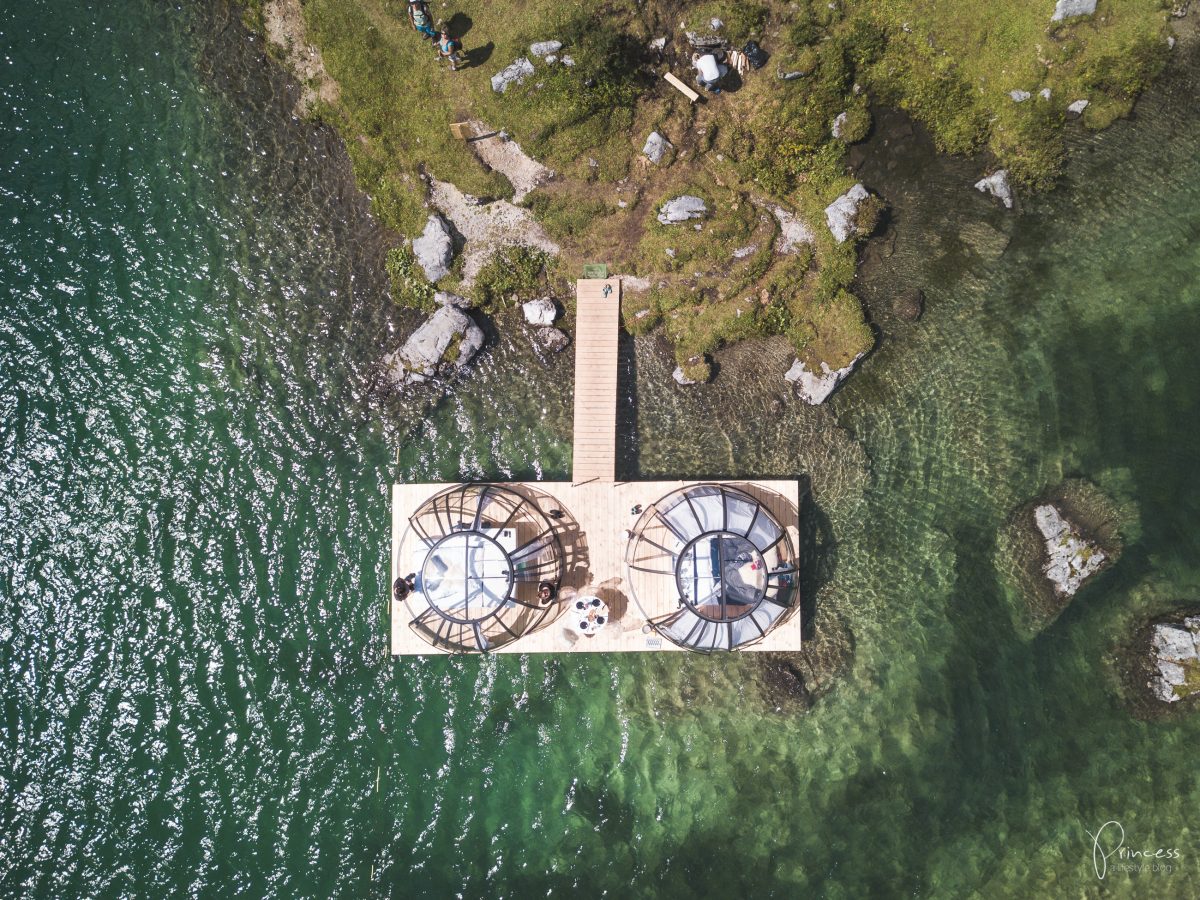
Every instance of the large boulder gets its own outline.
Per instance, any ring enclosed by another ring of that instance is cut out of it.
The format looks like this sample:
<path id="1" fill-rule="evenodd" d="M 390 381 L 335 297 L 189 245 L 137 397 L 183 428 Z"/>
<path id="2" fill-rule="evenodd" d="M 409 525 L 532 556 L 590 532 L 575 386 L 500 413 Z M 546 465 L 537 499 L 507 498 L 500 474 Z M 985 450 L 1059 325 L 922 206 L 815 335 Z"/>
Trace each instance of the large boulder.
<path id="1" fill-rule="evenodd" d="M 504 93 L 513 84 L 520 84 L 528 77 L 534 74 L 534 67 L 528 58 L 522 57 L 516 60 L 491 78 L 491 84 L 494 91 L 498 93 Z"/>
<path id="2" fill-rule="evenodd" d="M 1055 22 L 1074 17 L 1093 14 L 1096 10 L 1097 0 L 1057 0 L 1051 19 Z"/>
<path id="3" fill-rule="evenodd" d="M 1179 622 L 1162 622 L 1154 625 L 1151 631 L 1151 664 L 1152 672 L 1149 686 L 1154 696 L 1165 702 L 1171 703 L 1200 693 L 1200 616 L 1191 616 Z"/>
<path id="4" fill-rule="evenodd" d="M 857 183 L 849 190 L 831 203 L 825 210 L 827 226 L 837 242 L 841 243 L 857 235 L 856 218 L 860 204 L 871 195 L 861 183 Z"/>
<path id="5" fill-rule="evenodd" d="M 860 353 L 846 366 L 833 371 L 826 362 L 822 361 L 818 370 L 809 370 L 803 361 L 797 359 L 785 374 L 785 379 L 795 385 L 801 398 L 811 405 L 819 405 L 827 399 L 853 370 L 865 354 Z"/>
<path id="6" fill-rule="evenodd" d="M 657 216 L 659 222 L 665 225 L 676 224 L 692 219 L 703 218 L 707 213 L 707 208 L 704 200 L 698 197 L 690 195 L 683 195 L 666 202 L 660 209 Z"/>
<path id="7" fill-rule="evenodd" d="M 670 151 L 674 149 L 672 144 L 664 137 L 656 131 L 652 131 L 645 142 L 642 152 L 652 164 L 659 165 L 666 158 Z"/>
<path id="8" fill-rule="evenodd" d="M 428 219 L 422 235 L 412 241 L 412 249 L 417 260 L 430 282 L 436 282 L 448 274 L 453 256 L 453 241 L 449 226 L 440 214 L 434 213 Z"/>
<path id="9" fill-rule="evenodd" d="M 394 381 L 402 385 L 418 383 L 451 374 L 466 367 L 482 346 L 485 337 L 479 326 L 463 310 L 451 305 L 444 305 L 432 314 L 408 339 L 402 347 L 385 360 L 385 365 Z"/>
<path id="10" fill-rule="evenodd" d="M 981 192 L 988 193 L 1000 200 L 1008 210 L 1013 208 L 1013 195 L 1007 170 L 1001 169 L 975 183 L 974 187 Z"/>
<path id="11" fill-rule="evenodd" d="M 1051 504 L 1044 504 L 1036 507 L 1034 511 L 1035 522 L 1045 541 L 1046 560 L 1043 566 L 1043 572 L 1052 585 L 1057 595 L 1061 597 L 1072 597 L 1086 581 L 1103 567 L 1108 557 L 1096 543 L 1085 539 L 1075 526 L 1065 518 L 1057 507 Z"/>
<path id="12" fill-rule="evenodd" d="M 557 318 L 558 310 L 554 301 L 549 298 L 540 298 L 528 301 L 521 305 L 526 322 L 535 326 L 551 326 Z"/>

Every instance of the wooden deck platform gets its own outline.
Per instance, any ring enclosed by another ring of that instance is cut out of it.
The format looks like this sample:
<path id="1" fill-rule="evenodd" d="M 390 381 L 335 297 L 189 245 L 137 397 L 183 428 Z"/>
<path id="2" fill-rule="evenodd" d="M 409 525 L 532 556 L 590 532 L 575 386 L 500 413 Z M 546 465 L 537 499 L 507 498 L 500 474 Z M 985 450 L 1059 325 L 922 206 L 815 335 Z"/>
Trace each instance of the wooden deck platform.
<path id="1" fill-rule="evenodd" d="M 551 517 L 567 562 L 555 604 L 538 621 L 537 628 L 508 644 L 494 646 L 494 652 L 529 653 L 675 651 L 682 649 L 653 630 L 648 621 L 680 609 L 679 595 L 672 578 L 648 578 L 625 564 L 629 537 L 640 512 L 674 491 L 690 485 L 713 484 L 735 487 L 748 495 L 787 531 L 789 554 L 798 549 L 799 481 L 616 482 L 616 418 L 621 286 L 619 279 L 584 279 L 577 282 L 576 371 L 572 481 L 505 484 Z M 415 532 L 409 519 L 430 498 L 452 488 L 453 484 L 393 484 L 392 492 L 391 585 L 397 578 L 420 570 L 429 546 Z M 405 603 L 389 597 L 391 654 L 396 655 L 437 655 L 448 652 L 430 644 Z M 609 606 L 610 623 L 592 638 L 580 635 L 570 627 L 570 603 L 579 593 L 600 596 Z M 760 651 L 800 650 L 802 624 L 796 596 L 792 607 L 759 642 L 742 649 Z M 779 550 L 767 567 L 797 562 Z"/>
<path id="2" fill-rule="evenodd" d="M 575 483 L 593 480 L 613 482 L 615 474 L 618 350 L 621 287 L 619 278 L 578 280 L 575 346 L 575 380 L 572 478 Z"/>
<path id="3" fill-rule="evenodd" d="M 626 532 L 638 518 L 630 512 L 637 505 L 646 507 L 680 487 L 698 482 L 589 482 L 582 484 L 539 482 L 506 486 L 544 496 L 575 520 L 564 524 L 563 539 L 576 545 L 565 547 L 573 562 L 560 589 L 560 603 L 539 629 L 494 652 L 525 653 L 676 651 L 681 648 L 657 634 L 645 631 L 647 621 L 635 597 L 625 562 Z M 394 484 L 392 491 L 393 522 L 390 582 L 419 568 L 424 549 L 407 536 L 409 516 L 430 498 L 454 484 Z M 792 547 L 798 547 L 799 482 L 792 480 L 706 482 L 738 487 L 763 502 L 774 518 L 787 528 Z M 576 637 L 567 626 L 568 604 L 576 593 L 600 595 L 609 606 L 613 622 L 593 638 Z M 390 642 L 392 655 L 439 655 L 445 652 L 430 645 L 410 624 L 412 616 L 404 603 L 391 600 Z M 802 622 L 797 609 L 770 632 L 763 641 L 742 651 L 800 650 Z M 677 594 L 663 592 L 660 580 L 657 595 L 648 595 L 647 584 L 637 582 L 637 599 L 653 618 L 678 608 Z"/>

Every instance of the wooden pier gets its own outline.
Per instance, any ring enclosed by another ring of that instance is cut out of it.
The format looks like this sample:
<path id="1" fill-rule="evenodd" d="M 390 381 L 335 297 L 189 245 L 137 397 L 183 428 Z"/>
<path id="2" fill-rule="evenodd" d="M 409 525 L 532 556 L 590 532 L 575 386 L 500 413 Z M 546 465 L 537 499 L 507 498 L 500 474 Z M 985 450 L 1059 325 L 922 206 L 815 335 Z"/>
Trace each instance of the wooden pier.
<path id="1" fill-rule="evenodd" d="M 630 539 L 646 518 L 643 513 L 676 490 L 695 488 L 710 492 L 706 503 L 729 493 L 754 512 L 754 519 L 778 523 L 779 541 L 769 549 L 768 569 L 794 568 L 798 535 L 799 481 L 615 482 L 616 421 L 621 281 L 614 279 L 584 279 L 577 283 L 576 371 L 573 481 L 495 485 L 507 495 L 518 495 L 524 508 L 553 523 L 551 536 L 563 559 L 555 600 L 520 637 L 510 640 L 497 631 L 498 641 L 474 630 L 476 645 L 458 649 L 513 653 L 670 651 L 683 650 L 651 622 L 659 623 L 684 609 L 677 577 L 647 576 L 639 566 Z M 455 484 L 393 484 L 392 492 L 391 582 L 420 570 L 435 541 L 416 520 L 433 499 L 457 489 Z M 410 603 L 390 598 L 390 648 L 393 655 L 436 655 L 453 649 L 431 639 L 430 628 L 416 617 Z M 800 649 L 802 626 L 797 593 L 793 591 L 788 610 L 773 609 L 773 621 L 764 635 L 739 650 L 774 651 Z M 601 597 L 612 619 L 593 638 L 572 629 L 572 602 L 579 597 Z M 449 502 L 437 519 L 451 539 L 471 529 L 460 519 L 454 526 Z M 481 528 L 482 512 L 475 512 L 474 525 L 482 533 L 506 532 L 513 546 L 525 540 L 516 528 Z M 690 534 L 648 541 L 652 546 L 671 545 L 674 553 L 682 553 Z M 729 515 L 722 509 L 716 532 L 726 528 Z M 512 558 L 503 574 L 519 567 Z M 698 515 L 696 531 L 707 533 Z M 764 560 L 742 567 L 754 570 Z"/>
<path id="2" fill-rule="evenodd" d="M 615 476 L 618 346 L 620 322 L 620 279 L 591 279 L 578 281 L 575 346 L 575 380 L 573 446 L 573 482 L 583 482 L 593 480 L 612 482 Z"/>

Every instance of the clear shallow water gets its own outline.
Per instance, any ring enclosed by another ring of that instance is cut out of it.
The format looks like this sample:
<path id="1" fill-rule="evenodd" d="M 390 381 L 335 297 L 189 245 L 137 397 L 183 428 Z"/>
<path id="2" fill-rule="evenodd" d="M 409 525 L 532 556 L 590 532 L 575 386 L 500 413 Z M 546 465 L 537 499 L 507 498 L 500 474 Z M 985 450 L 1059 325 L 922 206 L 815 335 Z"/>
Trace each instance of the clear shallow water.
<path id="1" fill-rule="evenodd" d="M 821 623 L 842 622 L 854 636 L 851 673 L 808 715 L 762 698 L 753 660 L 585 659 L 387 660 L 382 619 L 388 512 L 381 486 L 392 478 L 561 477 L 569 468 L 570 360 L 536 364 L 514 331 L 434 413 L 375 391 L 373 362 L 413 321 L 391 307 L 375 274 L 385 244 L 352 194 L 343 158 L 330 137 L 290 121 L 287 89 L 263 65 L 227 10 L 133 2 L 117 17 L 104 7 L 42 3 L 0 13 L 0 303 L 0 701 L 0 891 L 7 895 L 527 896 L 551 891 L 632 896 L 1099 895 L 1085 830 L 1118 818 L 1134 844 L 1182 849 L 1175 873 L 1109 873 L 1105 895 L 1190 896 L 1197 872 L 1195 720 L 1153 725 L 1131 720 L 1115 700 L 1104 661 L 1130 619 L 1198 595 L 1195 485 L 1200 179 L 1196 65 L 1171 75 L 1128 125 L 1078 142 L 1068 184 L 1013 220 L 970 191 L 975 164 L 913 157 L 866 176 L 896 203 L 897 248 L 863 284 L 885 340 L 828 409 L 804 409 L 781 390 L 782 349 L 728 353 L 718 383 L 680 393 L 652 341 L 630 347 L 625 415 L 634 474 L 812 476 Z M 1034 641 L 1023 640 L 991 557 L 1007 511 L 1066 474 L 1089 476 L 1140 510 L 1138 534 L 1117 566 Z M 930 309 L 917 327 L 891 320 L 884 285 L 923 283 Z M 987 263 L 958 237 L 976 220 L 1013 233 L 1005 255 Z"/>

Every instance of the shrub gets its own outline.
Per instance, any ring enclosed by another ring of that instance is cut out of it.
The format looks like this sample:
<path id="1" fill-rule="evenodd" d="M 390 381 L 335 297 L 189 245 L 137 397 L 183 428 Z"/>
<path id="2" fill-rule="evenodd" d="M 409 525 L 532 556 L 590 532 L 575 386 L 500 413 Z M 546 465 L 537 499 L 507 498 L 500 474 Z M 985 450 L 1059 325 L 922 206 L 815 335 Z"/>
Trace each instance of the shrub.
<path id="1" fill-rule="evenodd" d="M 485 264 L 476 279 L 475 290 L 476 299 L 483 310 L 493 313 L 506 304 L 512 295 L 519 297 L 531 295 L 539 286 L 548 258 L 546 252 L 525 246 L 510 246 L 501 249 Z"/>
<path id="2" fill-rule="evenodd" d="M 857 143 L 865 139 L 869 134 L 872 118 L 865 102 L 859 102 L 849 106 L 845 111 L 846 117 L 842 125 L 840 140 L 847 144 Z"/>
<path id="3" fill-rule="evenodd" d="M 876 231 L 887 207 L 886 201 L 876 195 L 872 194 L 860 202 L 855 213 L 855 229 L 859 237 L 868 237 Z"/>
<path id="4" fill-rule="evenodd" d="M 425 276 L 409 246 L 403 245 L 389 250 L 386 260 L 386 269 L 389 279 L 393 300 L 402 306 L 431 311 L 437 308 L 434 299 L 435 289 Z"/>
<path id="5" fill-rule="evenodd" d="M 719 33 L 735 45 L 739 45 L 750 38 L 761 34 L 767 23 L 769 12 L 768 8 L 762 4 L 741 2 L 710 2 L 702 5 L 689 12 L 684 22 L 688 30 L 706 33 L 710 31 L 710 23 L 713 18 L 720 19 L 724 25 Z"/>

